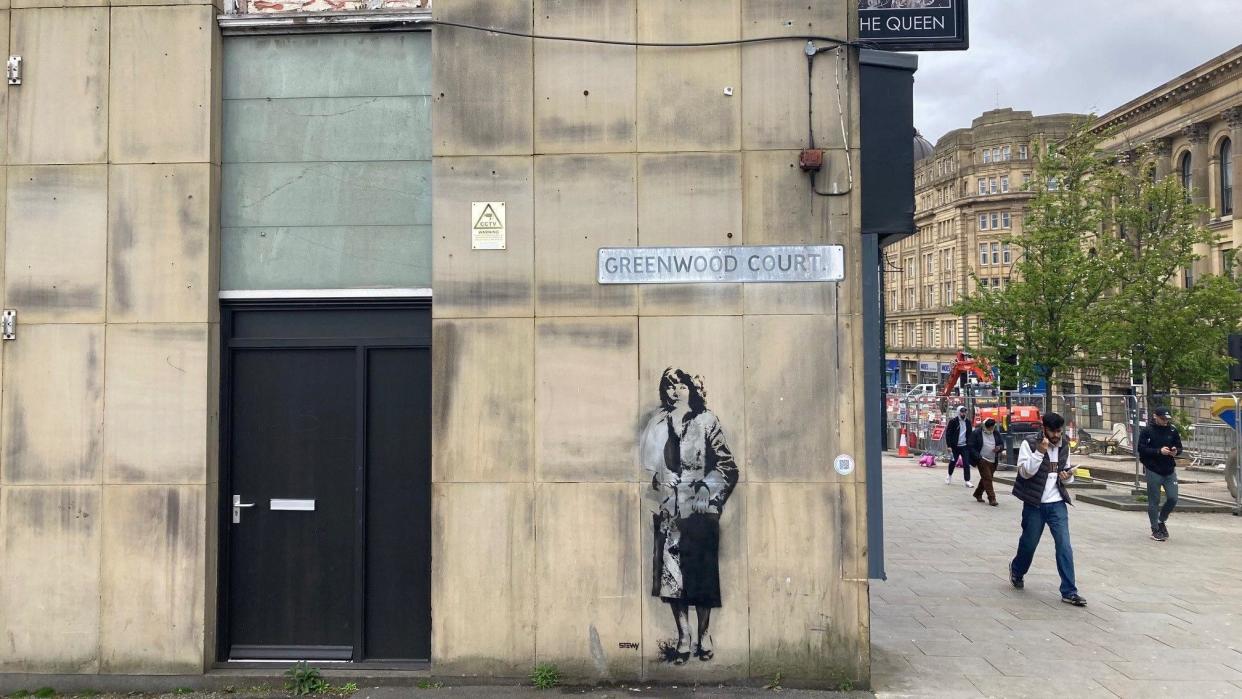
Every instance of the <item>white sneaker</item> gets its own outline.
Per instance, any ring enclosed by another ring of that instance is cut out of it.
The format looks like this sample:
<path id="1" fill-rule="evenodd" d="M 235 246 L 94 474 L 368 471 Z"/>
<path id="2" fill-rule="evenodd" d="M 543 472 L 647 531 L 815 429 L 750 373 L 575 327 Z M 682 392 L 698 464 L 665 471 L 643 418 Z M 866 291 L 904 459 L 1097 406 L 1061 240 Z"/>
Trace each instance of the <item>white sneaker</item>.
<path id="1" fill-rule="evenodd" d="M 952 481 L 952 476 L 946 476 L 945 479 L 945 483 L 946 485 L 950 485 Z"/>
<path id="2" fill-rule="evenodd" d="M 972 488 L 974 487 L 972 482 L 968 480 L 964 483 L 967 488 Z"/>

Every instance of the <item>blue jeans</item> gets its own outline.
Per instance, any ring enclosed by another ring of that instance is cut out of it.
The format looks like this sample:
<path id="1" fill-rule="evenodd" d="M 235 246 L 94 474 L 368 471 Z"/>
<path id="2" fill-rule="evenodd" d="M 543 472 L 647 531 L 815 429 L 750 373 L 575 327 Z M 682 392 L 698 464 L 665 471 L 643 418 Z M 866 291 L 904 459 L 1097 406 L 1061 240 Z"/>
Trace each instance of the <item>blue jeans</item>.
<path id="1" fill-rule="evenodd" d="M 1024 577 L 1030 567 L 1045 526 L 1051 531 L 1055 546 L 1055 560 L 1061 583 L 1059 588 L 1063 598 L 1077 593 L 1068 518 L 1068 509 L 1064 501 L 1038 505 L 1024 504 L 1022 516 L 1022 531 L 1016 555 L 1011 564 L 1011 573 L 1018 578 Z"/>
<path id="2" fill-rule="evenodd" d="M 1178 502 L 1178 481 L 1175 471 L 1166 477 L 1147 469 L 1146 476 L 1148 501 L 1147 506 L 1151 528 L 1155 529 L 1158 524 L 1166 521 Z M 1166 499 L 1163 509 L 1160 506 L 1160 489 L 1162 485 L 1165 491 Z"/>

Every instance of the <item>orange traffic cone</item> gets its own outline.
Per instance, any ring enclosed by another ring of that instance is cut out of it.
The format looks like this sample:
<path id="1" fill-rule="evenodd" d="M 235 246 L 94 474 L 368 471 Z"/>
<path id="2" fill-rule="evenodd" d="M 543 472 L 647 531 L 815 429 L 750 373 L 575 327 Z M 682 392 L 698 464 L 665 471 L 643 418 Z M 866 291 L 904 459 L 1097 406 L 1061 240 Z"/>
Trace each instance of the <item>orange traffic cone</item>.
<path id="1" fill-rule="evenodd" d="M 905 428 L 903 428 L 900 433 L 898 453 L 898 457 L 908 457 L 910 456 Z"/>

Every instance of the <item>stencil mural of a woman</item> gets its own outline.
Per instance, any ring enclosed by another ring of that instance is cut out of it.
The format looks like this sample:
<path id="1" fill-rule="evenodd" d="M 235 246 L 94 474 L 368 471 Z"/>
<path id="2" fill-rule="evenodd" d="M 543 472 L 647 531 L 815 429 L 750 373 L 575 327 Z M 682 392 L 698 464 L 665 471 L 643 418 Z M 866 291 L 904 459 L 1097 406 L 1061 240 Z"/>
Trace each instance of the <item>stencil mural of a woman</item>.
<path id="1" fill-rule="evenodd" d="M 659 382 L 660 408 L 654 412 L 640 436 L 639 453 L 643 468 L 651 475 L 651 488 L 656 491 L 659 507 L 654 515 L 653 594 L 670 605 L 678 635 L 675 649 L 668 649 L 663 658 L 679 665 L 687 662 L 692 652 L 701 661 L 709 661 L 715 654 L 709 630 L 711 611 L 721 606 L 719 563 L 720 515 L 738 480 L 738 470 L 718 418 L 706 407 L 706 394 L 702 378 L 672 367 L 665 370 Z M 693 605 L 696 613 L 697 633 L 692 634 L 688 612 Z"/>

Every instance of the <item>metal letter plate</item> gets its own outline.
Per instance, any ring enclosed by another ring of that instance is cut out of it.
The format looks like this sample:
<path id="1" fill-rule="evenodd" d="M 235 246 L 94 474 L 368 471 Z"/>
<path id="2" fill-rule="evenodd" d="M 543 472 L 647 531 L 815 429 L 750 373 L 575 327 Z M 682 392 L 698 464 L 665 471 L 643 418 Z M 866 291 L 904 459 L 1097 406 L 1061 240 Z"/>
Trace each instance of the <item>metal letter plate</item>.
<path id="1" fill-rule="evenodd" d="M 731 283 L 818 282 L 838 282 L 844 279 L 844 251 L 841 245 L 808 245 L 801 246 L 645 247 L 619 248 L 600 248 L 598 252 L 598 283 L 603 284 Z"/>
<path id="2" fill-rule="evenodd" d="M 314 499 L 270 499 L 270 511 L 314 511 L 316 502 Z"/>

